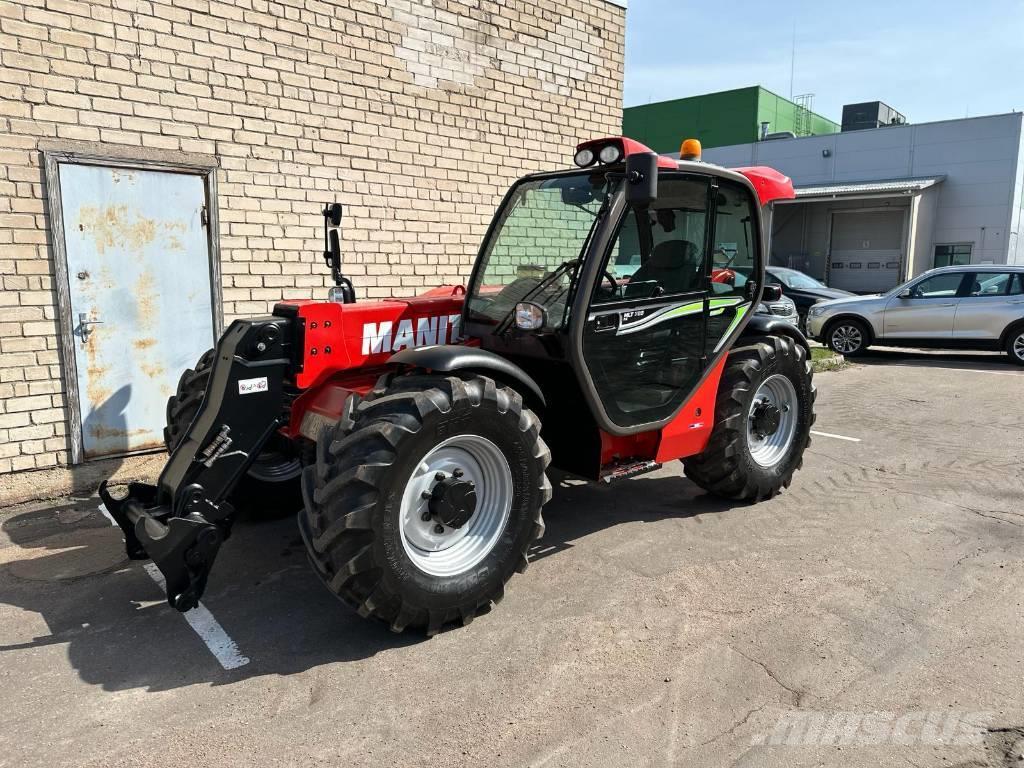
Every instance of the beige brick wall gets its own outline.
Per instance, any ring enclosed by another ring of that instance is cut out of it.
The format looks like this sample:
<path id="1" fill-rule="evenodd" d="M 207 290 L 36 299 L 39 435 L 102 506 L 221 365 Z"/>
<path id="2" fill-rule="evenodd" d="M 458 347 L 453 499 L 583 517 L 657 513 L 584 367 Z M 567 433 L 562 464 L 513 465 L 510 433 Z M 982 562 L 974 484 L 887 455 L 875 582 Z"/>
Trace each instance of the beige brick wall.
<path id="1" fill-rule="evenodd" d="M 277 299 L 325 295 L 319 208 L 326 199 L 345 202 L 345 267 L 363 297 L 407 295 L 438 283 L 464 281 L 494 206 L 511 181 L 525 172 L 569 165 L 573 145 L 582 138 L 620 133 L 625 10 L 606 0 L 347 0 L 326 3 L 315 0 L 110 0 L 0 0 L 0 473 L 65 465 L 69 459 L 66 406 L 59 362 L 54 274 L 39 141 L 71 140 L 217 156 L 224 317 L 266 312 Z"/>

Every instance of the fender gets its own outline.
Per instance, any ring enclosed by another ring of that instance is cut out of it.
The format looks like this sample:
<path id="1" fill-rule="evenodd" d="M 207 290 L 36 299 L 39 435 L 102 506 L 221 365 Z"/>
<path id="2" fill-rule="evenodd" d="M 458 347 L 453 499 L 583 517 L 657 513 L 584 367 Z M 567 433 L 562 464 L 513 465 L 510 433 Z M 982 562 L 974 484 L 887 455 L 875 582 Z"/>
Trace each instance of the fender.
<path id="1" fill-rule="evenodd" d="M 805 349 L 809 358 L 811 354 L 809 343 L 803 333 L 791 324 L 784 321 L 752 314 L 748 323 L 740 335 L 740 339 L 751 336 L 778 335 L 788 336 Z"/>
<path id="2" fill-rule="evenodd" d="M 824 344 L 824 339 L 831 327 L 835 325 L 838 321 L 849 320 L 855 320 L 861 323 L 867 328 L 869 336 L 869 342 L 874 344 L 879 337 L 879 332 L 875 327 L 872 321 L 865 317 L 852 312 L 843 312 L 829 318 L 822 327 L 822 339 Z"/>
<path id="3" fill-rule="evenodd" d="M 436 345 L 406 349 L 392 355 L 387 361 L 387 365 L 407 365 L 445 372 L 452 372 L 460 370 L 475 370 L 483 372 L 491 372 L 506 380 L 510 379 L 527 390 L 546 408 L 546 401 L 540 388 L 532 377 L 517 365 L 492 352 L 478 348 L 459 345 Z"/>
<path id="4" fill-rule="evenodd" d="M 1024 327 L 1024 317 L 1022 319 L 1010 322 L 1004 329 L 1001 334 L 999 340 L 999 349 L 1005 349 L 1011 335 L 1015 333 L 1022 327 Z"/>

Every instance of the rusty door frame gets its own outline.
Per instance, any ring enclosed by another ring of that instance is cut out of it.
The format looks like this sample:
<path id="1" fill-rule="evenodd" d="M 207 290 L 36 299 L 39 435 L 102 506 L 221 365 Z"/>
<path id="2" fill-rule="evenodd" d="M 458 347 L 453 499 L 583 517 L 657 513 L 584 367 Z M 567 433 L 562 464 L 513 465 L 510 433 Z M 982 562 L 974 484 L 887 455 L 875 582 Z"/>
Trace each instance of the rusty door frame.
<path id="1" fill-rule="evenodd" d="M 55 274 L 55 288 L 57 295 L 58 334 L 60 357 L 64 372 L 65 404 L 68 415 L 68 440 L 71 465 L 83 464 L 84 456 L 80 394 L 78 389 L 74 326 L 71 308 L 70 288 L 59 174 L 60 164 L 85 165 L 175 173 L 200 176 L 203 180 L 207 218 L 207 241 L 210 272 L 214 338 L 219 338 L 223 331 L 223 324 L 217 183 L 218 158 L 189 156 L 181 159 L 167 152 L 159 153 L 159 159 L 141 157 L 120 147 L 115 148 L 99 145 L 83 149 L 42 149 L 46 183 L 51 242 Z"/>

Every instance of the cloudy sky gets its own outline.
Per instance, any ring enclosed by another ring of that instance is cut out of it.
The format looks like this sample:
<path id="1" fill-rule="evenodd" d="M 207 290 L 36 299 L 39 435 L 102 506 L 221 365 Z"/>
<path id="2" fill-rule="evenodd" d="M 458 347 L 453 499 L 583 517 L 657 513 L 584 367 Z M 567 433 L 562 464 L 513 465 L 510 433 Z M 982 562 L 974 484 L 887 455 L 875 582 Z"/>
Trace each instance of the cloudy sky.
<path id="1" fill-rule="evenodd" d="M 915 122 L 1024 110 L 1024 0 L 817 0 L 698 2 L 691 0 L 630 0 L 627 21 L 625 106 L 759 84 L 783 96 L 790 96 L 790 70 L 794 25 L 797 32 L 793 94 L 814 93 L 813 110 L 839 122 L 842 104 L 874 100 L 883 100 Z"/>

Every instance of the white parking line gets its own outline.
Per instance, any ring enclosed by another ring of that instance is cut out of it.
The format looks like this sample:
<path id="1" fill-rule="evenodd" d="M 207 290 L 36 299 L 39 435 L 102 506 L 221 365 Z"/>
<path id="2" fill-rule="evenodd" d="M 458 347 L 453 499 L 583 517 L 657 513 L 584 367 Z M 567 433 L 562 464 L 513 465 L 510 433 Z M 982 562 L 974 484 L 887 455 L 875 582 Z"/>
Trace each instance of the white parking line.
<path id="1" fill-rule="evenodd" d="M 849 437 L 831 433 L 810 430 L 811 434 L 823 437 L 827 437 L 852 442 L 861 442 L 860 438 Z"/>
<path id="2" fill-rule="evenodd" d="M 237 644 L 227 633 L 201 601 L 196 607 L 182 614 L 184 618 L 202 640 L 213 655 L 225 670 L 232 670 L 250 663 L 250 659 L 242 654 Z M 155 564 L 151 562 L 144 565 L 145 570 L 162 591 L 166 592 L 166 583 L 163 575 Z M 97 509 L 117 528 L 117 523 L 106 509 L 102 503 Z"/>
<path id="3" fill-rule="evenodd" d="M 201 601 L 196 607 L 182 614 L 186 620 L 203 641 L 214 656 L 225 670 L 235 669 L 250 663 L 250 659 L 242 654 L 234 640 L 230 637 Z M 162 590 L 166 591 L 165 579 L 156 565 L 150 562 L 143 565 L 146 571 Z"/>
<path id="4" fill-rule="evenodd" d="M 974 369 L 951 366 L 935 366 L 924 364 L 901 363 L 897 364 L 892 364 L 892 367 L 927 368 L 933 370 L 941 370 L 967 372 L 1019 377 L 1024 375 L 1024 371 L 1017 372 L 1009 371 L 998 371 L 983 369 Z"/>

